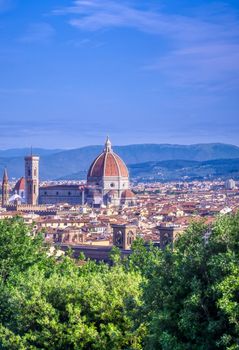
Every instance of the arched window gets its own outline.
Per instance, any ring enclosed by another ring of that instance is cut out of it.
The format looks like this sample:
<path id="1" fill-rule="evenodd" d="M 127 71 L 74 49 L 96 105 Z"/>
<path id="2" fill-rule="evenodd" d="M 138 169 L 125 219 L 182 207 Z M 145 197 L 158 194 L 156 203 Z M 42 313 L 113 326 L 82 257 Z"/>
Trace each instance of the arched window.
<path id="1" fill-rule="evenodd" d="M 164 247 L 165 247 L 173 242 L 172 241 L 172 240 L 169 233 L 165 233 L 162 240 L 163 246 Z"/>
<path id="2" fill-rule="evenodd" d="M 115 240 L 115 244 L 118 246 L 122 246 L 123 242 L 123 235 L 121 231 L 118 231 L 116 234 Z"/>
<path id="3" fill-rule="evenodd" d="M 127 235 L 127 243 L 128 245 L 132 245 L 132 244 L 134 240 L 134 233 L 131 231 L 129 231 Z"/>

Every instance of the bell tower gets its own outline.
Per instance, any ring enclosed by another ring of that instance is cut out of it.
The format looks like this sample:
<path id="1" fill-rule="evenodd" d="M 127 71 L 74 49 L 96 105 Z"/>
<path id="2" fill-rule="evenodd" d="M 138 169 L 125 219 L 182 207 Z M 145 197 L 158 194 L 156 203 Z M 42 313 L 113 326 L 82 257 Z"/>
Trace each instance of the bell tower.
<path id="1" fill-rule="evenodd" d="M 158 231 L 160 243 L 160 248 L 165 250 L 166 246 L 169 246 L 173 248 L 174 242 L 175 241 L 177 237 L 182 231 L 183 230 L 179 228 L 174 226 L 163 226 L 161 225 L 156 227 Z"/>
<path id="2" fill-rule="evenodd" d="M 39 192 L 39 157 L 31 154 L 30 156 L 26 156 L 25 159 L 25 193 L 26 203 L 32 205 L 36 205 L 38 204 Z"/>
<path id="3" fill-rule="evenodd" d="M 8 205 L 9 197 L 9 184 L 7 172 L 7 171 L 5 167 L 4 171 L 2 183 L 2 207 L 6 207 Z"/>
<path id="4" fill-rule="evenodd" d="M 121 225 L 113 224 L 111 226 L 113 230 L 113 244 L 119 248 L 124 250 L 128 250 L 131 249 L 131 246 L 133 242 L 136 238 L 136 227 L 131 225 L 127 225 L 125 224 Z"/>

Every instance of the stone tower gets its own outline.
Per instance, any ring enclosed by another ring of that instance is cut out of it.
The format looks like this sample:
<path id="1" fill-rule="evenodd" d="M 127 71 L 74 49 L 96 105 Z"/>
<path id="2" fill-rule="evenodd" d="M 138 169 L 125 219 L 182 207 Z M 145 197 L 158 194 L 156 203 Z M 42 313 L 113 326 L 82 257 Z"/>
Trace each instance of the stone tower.
<path id="1" fill-rule="evenodd" d="M 135 226 L 127 225 L 121 225 L 113 224 L 112 226 L 111 224 L 113 231 L 113 244 L 119 248 L 125 250 L 126 250 L 130 249 L 133 242 L 136 238 L 136 228 Z"/>
<path id="2" fill-rule="evenodd" d="M 178 228 L 174 226 L 163 226 L 161 225 L 156 227 L 158 231 L 160 240 L 160 247 L 161 249 L 165 249 L 168 245 L 173 248 L 173 246 L 174 242 L 178 235 L 182 232 L 182 228 Z"/>
<path id="3" fill-rule="evenodd" d="M 39 157 L 37 156 L 31 155 L 25 157 L 25 193 L 26 203 L 32 205 L 37 205 L 38 203 L 39 191 Z"/>
<path id="4" fill-rule="evenodd" d="M 6 207 L 8 205 L 9 195 L 9 185 L 7 171 L 5 167 L 4 171 L 2 183 L 2 207 Z"/>

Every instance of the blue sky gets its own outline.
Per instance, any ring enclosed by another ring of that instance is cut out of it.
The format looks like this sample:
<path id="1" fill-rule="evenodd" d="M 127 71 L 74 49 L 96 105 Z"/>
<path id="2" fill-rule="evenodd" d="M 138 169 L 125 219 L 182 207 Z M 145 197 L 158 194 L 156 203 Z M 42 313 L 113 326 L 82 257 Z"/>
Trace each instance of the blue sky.
<path id="1" fill-rule="evenodd" d="M 125 0 L 54 0 L 48 1 L 0 0 L 0 148 L 26 147 L 69 148 L 102 143 L 108 133 L 114 144 L 147 143 L 174 143 L 185 144 L 211 142 L 223 142 L 239 145 L 239 9 L 239 0 L 221 1 L 199 0 Z"/>

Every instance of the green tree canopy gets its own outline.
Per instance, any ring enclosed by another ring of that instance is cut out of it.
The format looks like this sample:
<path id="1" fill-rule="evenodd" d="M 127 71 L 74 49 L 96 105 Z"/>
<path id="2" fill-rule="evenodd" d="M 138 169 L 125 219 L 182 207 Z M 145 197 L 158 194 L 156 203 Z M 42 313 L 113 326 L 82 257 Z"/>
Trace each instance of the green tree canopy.
<path id="1" fill-rule="evenodd" d="M 142 303 L 140 285 L 142 278 L 140 274 L 133 271 L 127 273 L 120 264 L 112 267 L 102 263 L 98 264 L 92 261 L 85 262 L 82 266 L 78 266 L 72 258 L 67 256 L 57 260 L 47 257 L 46 251 L 40 238 L 36 238 L 29 233 L 29 229 L 18 219 L 1 221 L 0 227 L 2 243 L 0 254 L 1 264 L 3 273 L 0 282 L 0 349 L 46 349 L 50 350 L 65 349 L 116 349 L 141 349 L 142 332 L 139 333 L 134 324 L 134 314 Z M 13 240 L 13 246 L 9 237 Z"/>
<path id="2" fill-rule="evenodd" d="M 126 259 L 120 259 L 120 251 L 114 248 L 111 255 L 113 266 L 84 259 L 80 265 L 68 255 L 58 258 L 50 256 L 41 236 L 35 237 L 31 228 L 24 225 L 21 219 L 17 218 L 0 222 L 0 349 L 11 350 L 62 349 L 77 350 L 101 349 L 108 350 L 141 350 L 239 350 L 239 214 L 221 217 L 210 228 L 201 223 L 193 224 L 176 240 L 173 251 L 169 247 L 163 251 L 139 239 L 134 242 L 131 255 Z"/>
<path id="3" fill-rule="evenodd" d="M 32 234 L 32 228 L 24 225 L 21 218 L 17 217 L 13 219 L 0 220 L 0 275 L 3 280 L 7 279 L 10 273 L 23 271 L 29 267 L 37 263 L 38 264 L 46 263 L 49 259 L 47 259 L 47 248 L 43 244 L 43 238 L 41 234 L 36 235 L 36 236 Z"/>
<path id="4" fill-rule="evenodd" d="M 176 242 L 174 251 L 167 249 L 163 252 L 160 262 L 153 270 L 152 276 L 144 290 L 144 311 L 147 316 L 148 324 L 148 332 L 146 344 L 146 349 L 179 350 L 205 350 L 226 349 L 234 350 L 239 349 L 239 281 L 238 274 L 239 252 L 239 215 L 231 216 L 226 216 L 219 218 L 212 228 L 206 227 L 203 223 L 197 224 L 192 224 L 188 229 Z"/>

